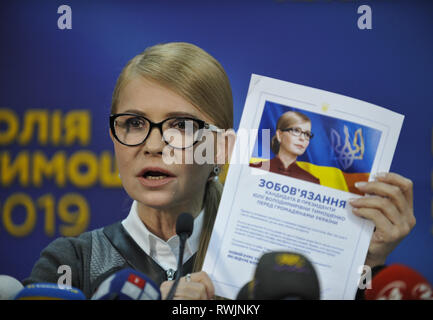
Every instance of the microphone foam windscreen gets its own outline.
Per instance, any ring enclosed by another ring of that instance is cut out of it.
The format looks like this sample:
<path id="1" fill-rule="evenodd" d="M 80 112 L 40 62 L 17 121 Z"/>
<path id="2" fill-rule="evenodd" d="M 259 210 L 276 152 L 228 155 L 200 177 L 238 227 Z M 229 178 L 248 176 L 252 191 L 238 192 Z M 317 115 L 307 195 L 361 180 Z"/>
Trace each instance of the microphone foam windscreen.
<path id="1" fill-rule="evenodd" d="M 378 272 L 373 278 L 371 282 L 371 289 L 366 289 L 364 293 L 366 300 L 433 300 L 433 288 L 423 276 L 411 268 L 400 264 L 394 264 Z"/>
<path id="2" fill-rule="evenodd" d="M 270 252 L 263 255 L 259 261 L 256 270 L 254 278 L 254 299 L 269 299 L 280 300 L 289 299 L 312 300 L 320 300 L 320 289 L 319 280 L 315 270 L 311 262 L 304 256 L 298 253 L 286 252 Z"/>
<path id="3" fill-rule="evenodd" d="M 10 276 L 4 275 L 0 275 L 0 300 L 13 300 L 17 293 L 21 290 L 23 289 L 23 285 L 16 279 Z"/>
<path id="4" fill-rule="evenodd" d="M 91 299 L 94 300 L 161 300 L 161 294 L 157 285 L 149 278 L 142 273 L 129 268 L 128 269 L 124 269 L 112 275 L 101 284 Z"/>
<path id="5" fill-rule="evenodd" d="M 183 213 L 178 216 L 176 223 L 176 232 L 179 236 L 181 233 L 185 233 L 190 237 L 193 231 L 194 219 L 192 215 L 188 213 Z"/>
<path id="6" fill-rule="evenodd" d="M 254 298 L 253 294 L 254 286 L 254 281 L 249 281 L 241 288 L 237 295 L 236 300 L 253 300 Z"/>
<path id="7" fill-rule="evenodd" d="M 26 286 L 19 292 L 15 298 L 15 300 L 86 300 L 85 296 L 79 289 L 73 288 L 60 288 L 59 285 L 51 283 L 37 283 L 35 284 L 30 284 Z"/>

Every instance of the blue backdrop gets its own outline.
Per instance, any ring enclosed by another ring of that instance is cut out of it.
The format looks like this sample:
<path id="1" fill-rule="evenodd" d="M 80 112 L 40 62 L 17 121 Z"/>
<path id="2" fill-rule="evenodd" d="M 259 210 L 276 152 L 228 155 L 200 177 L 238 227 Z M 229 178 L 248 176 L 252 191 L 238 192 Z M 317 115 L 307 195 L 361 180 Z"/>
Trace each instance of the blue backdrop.
<path id="1" fill-rule="evenodd" d="M 163 42 L 176 41 L 192 42 L 215 56 L 226 69 L 232 85 L 235 107 L 235 130 L 239 124 L 251 74 L 254 73 L 342 94 L 382 106 L 406 116 L 391 170 L 414 180 L 416 227 L 388 258 L 388 263 L 399 262 L 415 268 L 433 282 L 432 160 L 433 90 L 433 2 L 417 0 L 397 1 L 292 1 L 278 0 L 234 1 L 63 1 L 1 1 L 0 6 L 0 211 L 0 274 L 6 274 L 22 279 L 28 275 L 41 250 L 58 236 L 72 234 L 104 226 L 125 217 L 129 208 L 128 196 L 118 186 L 113 167 L 113 152 L 108 133 L 108 118 L 111 95 L 117 77 L 127 61 L 148 46 Z M 68 4 L 72 10 L 72 29 L 59 30 L 57 23 L 59 5 Z M 358 29 L 358 6 L 368 4 L 372 10 L 372 30 Z"/>

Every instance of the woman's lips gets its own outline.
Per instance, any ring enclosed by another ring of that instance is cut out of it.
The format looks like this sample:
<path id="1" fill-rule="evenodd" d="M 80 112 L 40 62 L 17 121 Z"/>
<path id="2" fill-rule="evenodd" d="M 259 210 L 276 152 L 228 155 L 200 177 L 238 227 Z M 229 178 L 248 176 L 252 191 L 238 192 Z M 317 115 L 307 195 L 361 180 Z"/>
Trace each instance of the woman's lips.
<path id="1" fill-rule="evenodd" d="M 155 172 L 160 173 L 167 176 L 172 177 L 176 176 L 171 172 L 165 169 L 158 167 L 146 167 L 142 169 L 138 175 L 140 177 L 145 175 L 150 172 Z"/>
<path id="2" fill-rule="evenodd" d="M 137 177 L 142 185 L 146 187 L 160 187 L 165 185 L 172 181 L 176 178 L 174 174 L 167 170 L 159 167 L 146 167 L 140 171 Z"/>
<path id="3" fill-rule="evenodd" d="M 169 176 L 165 176 L 161 178 L 148 177 L 140 176 L 142 177 L 138 177 L 138 179 L 141 184 L 146 187 L 160 187 L 165 185 L 169 183 L 175 179 L 175 177 Z"/>

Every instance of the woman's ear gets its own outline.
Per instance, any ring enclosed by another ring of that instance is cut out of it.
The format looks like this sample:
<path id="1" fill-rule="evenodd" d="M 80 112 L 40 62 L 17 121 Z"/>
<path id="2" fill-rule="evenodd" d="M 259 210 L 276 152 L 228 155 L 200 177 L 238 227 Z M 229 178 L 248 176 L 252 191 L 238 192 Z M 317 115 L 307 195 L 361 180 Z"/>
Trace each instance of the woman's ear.
<path id="1" fill-rule="evenodd" d="M 114 136 L 111 130 L 109 128 L 109 135 L 112 142 L 115 147 L 116 143 L 117 140 Z"/>
<path id="2" fill-rule="evenodd" d="M 281 144 L 281 130 L 279 129 L 276 130 L 276 136 L 279 144 L 280 142 Z"/>
<path id="3" fill-rule="evenodd" d="M 233 129 L 229 129 L 224 132 L 217 135 L 216 151 L 215 158 L 216 164 L 224 164 L 229 163 L 234 147 L 236 139 L 236 133 Z"/>
<path id="4" fill-rule="evenodd" d="M 109 133 L 109 135 L 113 143 L 114 143 L 114 138 L 112 134 L 111 129 L 108 129 Z"/>

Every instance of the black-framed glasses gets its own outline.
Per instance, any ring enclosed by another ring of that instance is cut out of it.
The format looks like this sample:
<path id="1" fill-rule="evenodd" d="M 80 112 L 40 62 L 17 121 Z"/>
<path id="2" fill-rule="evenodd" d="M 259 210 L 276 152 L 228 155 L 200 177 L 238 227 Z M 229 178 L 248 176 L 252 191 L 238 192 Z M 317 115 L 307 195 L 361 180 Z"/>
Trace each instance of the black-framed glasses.
<path id="1" fill-rule="evenodd" d="M 164 142 L 174 148 L 179 149 L 189 148 L 202 139 L 203 133 L 203 129 L 207 129 L 214 132 L 222 132 L 224 130 L 198 119 L 187 117 L 174 117 L 168 118 L 156 124 L 143 116 L 131 113 L 110 114 L 110 128 L 113 135 L 117 141 L 126 146 L 137 146 L 143 143 L 147 138 L 154 127 L 158 128 Z"/>
<path id="2" fill-rule="evenodd" d="M 290 132 L 292 135 L 297 136 L 303 135 L 305 139 L 310 140 L 312 139 L 314 135 L 312 132 L 308 131 L 303 131 L 301 128 L 297 127 L 289 127 L 291 128 L 281 129 L 279 130 L 286 132 Z"/>

